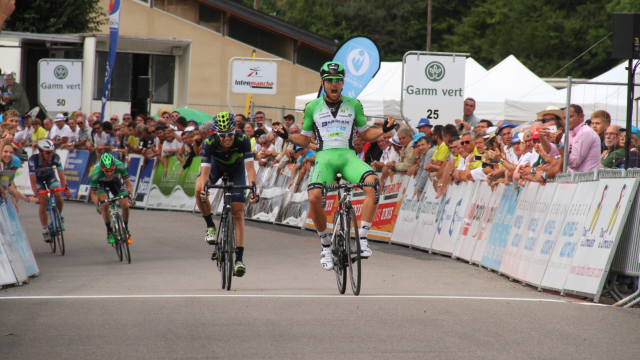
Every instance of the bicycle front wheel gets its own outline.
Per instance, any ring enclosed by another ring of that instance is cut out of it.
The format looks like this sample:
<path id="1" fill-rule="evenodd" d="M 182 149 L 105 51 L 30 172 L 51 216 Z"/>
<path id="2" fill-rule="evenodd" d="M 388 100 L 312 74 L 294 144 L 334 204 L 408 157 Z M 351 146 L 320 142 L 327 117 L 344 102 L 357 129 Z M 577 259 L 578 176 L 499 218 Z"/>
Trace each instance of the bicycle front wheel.
<path id="1" fill-rule="evenodd" d="M 227 216 L 223 213 L 220 224 L 220 228 L 219 232 L 217 250 L 218 248 L 218 267 L 220 271 L 222 290 L 226 289 L 227 277 L 227 271 L 226 260 L 227 256 L 226 251 L 227 235 L 226 222 Z"/>
<path id="2" fill-rule="evenodd" d="M 118 223 L 119 231 L 118 235 L 120 246 L 120 250 L 123 256 L 127 261 L 130 265 L 131 261 L 130 251 L 128 243 L 128 232 L 125 225 L 122 217 L 120 213 L 116 214 Z"/>
<path id="3" fill-rule="evenodd" d="M 58 210 L 56 209 L 50 209 L 49 212 L 48 227 L 49 229 L 50 243 L 49 243 L 52 253 L 55 253 L 57 249 L 56 239 L 56 235 L 55 235 L 57 230 L 54 221 L 55 223 L 55 218 L 54 211 Z"/>
<path id="4" fill-rule="evenodd" d="M 114 218 L 112 230 L 114 234 L 115 238 L 114 246 L 116 250 L 116 251 L 119 261 L 123 261 L 123 252 L 121 238 L 121 222 L 122 224 L 121 218 L 119 213 L 115 213 L 113 217 Z"/>
<path id="5" fill-rule="evenodd" d="M 227 279 L 226 288 L 228 292 L 231 287 L 232 278 L 234 273 L 234 262 L 235 240 L 235 231 L 234 226 L 233 215 L 229 214 L 227 217 L 225 226 L 226 228 L 226 249 L 225 266 L 227 269 Z"/>
<path id="6" fill-rule="evenodd" d="M 332 247 L 334 251 L 333 258 L 334 256 L 334 271 L 336 275 L 337 286 L 340 294 L 344 294 L 346 290 L 347 274 L 345 266 L 345 235 L 344 231 L 345 229 L 343 215 L 342 211 L 336 211 L 334 214 L 334 219 L 332 239 Z"/>
<path id="7" fill-rule="evenodd" d="M 348 255 L 347 260 L 352 290 L 355 296 L 359 295 L 361 287 L 361 247 L 359 239 L 359 231 L 355 211 L 352 209 L 345 214 L 346 219 L 345 220 L 347 230 L 346 231 L 348 241 L 347 242 L 347 253 Z M 355 235 L 353 239 L 350 235 L 350 231 L 349 226 L 352 225 Z"/>
<path id="8" fill-rule="evenodd" d="M 60 214 L 57 208 L 54 208 L 53 210 L 55 221 L 56 227 L 55 225 L 56 231 L 56 238 L 51 240 L 55 243 L 57 239 L 57 244 L 60 251 L 61 256 L 65 256 L 64 232 L 62 228 L 62 223 Z M 55 250 L 55 246 L 54 244 L 54 248 Z"/>

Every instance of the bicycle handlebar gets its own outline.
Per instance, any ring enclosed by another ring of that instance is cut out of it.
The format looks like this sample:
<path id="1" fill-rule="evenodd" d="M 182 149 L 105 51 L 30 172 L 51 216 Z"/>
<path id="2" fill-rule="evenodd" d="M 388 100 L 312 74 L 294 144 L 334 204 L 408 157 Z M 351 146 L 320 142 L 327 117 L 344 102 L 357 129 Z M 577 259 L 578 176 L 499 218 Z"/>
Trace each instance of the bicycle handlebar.
<path id="1" fill-rule="evenodd" d="M 120 196 L 111 198 L 103 201 L 98 200 L 98 206 L 100 206 L 105 203 L 112 203 L 118 201 L 122 199 L 131 199 L 131 197 L 128 193 L 127 195 Z"/>
<path id="2" fill-rule="evenodd" d="M 322 185 L 322 208 L 324 209 L 326 205 L 326 197 L 328 193 L 334 191 L 342 189 L 347 190 L 347 192 L 351 192 L 354 188 L 373 187 L 375 191 L 375 195 L 374 204 L 377 205 L 379 201 L 379 181 L 376 177 L 374 183 L 364 183 L 350 184 L 348 183 L 331 185 L 327 186 L 326 183 Z"/>
<path id="3" fill-rule="evenodd" d="M 203 190 L 208 194 L 208 190 L 212 188 L 225 189 L 231 190 L 232 189 L 237 189 L 250 190 L 251 198 L 259 201 L 260 197 L 257 193 L 257 188 L 256 183 L 252 181 L 252 185 L 235 185 L 231 184 L 211 185 L 208 179 L 205 183 Z"/>

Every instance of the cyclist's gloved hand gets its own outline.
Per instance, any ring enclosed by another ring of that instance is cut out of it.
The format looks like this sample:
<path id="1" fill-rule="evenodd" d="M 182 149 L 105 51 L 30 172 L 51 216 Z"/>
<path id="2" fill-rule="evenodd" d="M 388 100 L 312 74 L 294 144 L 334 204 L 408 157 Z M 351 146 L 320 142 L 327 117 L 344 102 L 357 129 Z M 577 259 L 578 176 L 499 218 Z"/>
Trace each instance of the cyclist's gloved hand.
<path id="1" fill-rule="evenodd" d="M 397 124 L 395 123 L 395 119 L 394 119 L 390 117 L 385 120 L 385 121 L 382 129 L 384 133 L 387 133 L 393 130 L 397 127 Z"/>
<path id="2" fill-rule="evenodd" d="M 283 125 L 277 125 L 273 127 L 273 130 L 275 134 L 285 140 L 287 140 L 289 135 L 287 131 L 284 128 L 283 130 Z"/>

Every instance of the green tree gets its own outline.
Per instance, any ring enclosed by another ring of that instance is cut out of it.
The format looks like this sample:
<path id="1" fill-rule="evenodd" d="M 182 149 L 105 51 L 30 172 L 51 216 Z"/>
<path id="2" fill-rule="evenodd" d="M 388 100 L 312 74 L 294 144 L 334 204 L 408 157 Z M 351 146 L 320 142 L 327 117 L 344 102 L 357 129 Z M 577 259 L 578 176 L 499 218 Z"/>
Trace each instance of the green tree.
<path id="1" fill-rule="evenodd" d="M 5 23 L 4 29 L 10 31 L 52 34 L 98 32 L 100 27 L 108 22 L 107 13 L 100 5 L 100 0 L 21 0 L 16 2 L 16 9 L 12 15 Z"/>

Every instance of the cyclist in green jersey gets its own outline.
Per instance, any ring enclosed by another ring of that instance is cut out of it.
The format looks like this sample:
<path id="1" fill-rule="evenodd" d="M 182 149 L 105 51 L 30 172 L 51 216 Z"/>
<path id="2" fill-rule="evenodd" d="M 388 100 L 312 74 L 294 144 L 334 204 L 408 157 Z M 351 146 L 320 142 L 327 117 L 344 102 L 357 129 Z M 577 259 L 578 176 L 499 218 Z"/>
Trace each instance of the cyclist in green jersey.
<path id="1" fill-rule="evenodd" d="M 310 205 L 310 214 L 322 243 L 321 264 L 325 270 L 330 270 L 334 267 L 330 249 L 331 241 L 326 228 L 327 220 L 326 214 L 322 206 L 322 186 L 332 184 L 337 173 L 341 173 L 344 179 L 351 183 L 367 182 L 372 184 L 377 177 L 374 170 L 367 164 L 359 159 L 355 152 L 353 143 L 357 132 L 364 142 L 375 142 L 383 133 L 391 131 L 395 126 L 394 119 L 388 117 L 382 129 L 369 128 L 364 117 L 362 105 L 357 99 L 341 95 L 345 74 L 344 66 L 336 62 L 326 62 L 321 69 L 321 85 L 324 89 L 325 95 L 308 103 L 305 108 L 302 135 L 289 135 L 282 125 L 273 126 L 276 134 L 285 139 L 290 139 L 295 145 L 306 147 L 311 143 L 311 136 L 315 133 L 318 142 L 315 166 L 309 179 L 308 194 Z M 367 240 L 368 232 L 376 212 L 375 197 L 375 189 L 365 186 L 364 191 L 366 196 L 363 205 L 359 233 L 362 252 L 360 256 L 367 257 L 373 255 Z"/>
<path id="2" fill-rule="evenodd" d="M 128 229 L 129 209 L 129 205 L 135 205 L 132 195 L 133 187 L 131 182 L 125 165 L 121 162 L 117 160 L 109 153 L 105 153 L 101 157 L 99 162 L 92 171 L 90 183 L 92 201 L 97 205 L 97 212 L 102 214 L 107 230 L 108 243 L 115 243 L 115 237 L 112 231 L 110 220 L 110 211 L 108 203 L 103 203 L 101 208 L 98 201 L 105 201 L 108 197 L 105 191 L 110 191 L 114 197 L 128 195 L 130 199 L 120 199 L 119 204 L 122 210 L 122 215 L 128 234 L 128 241 L 131 245 L 132 239 Z"/>

